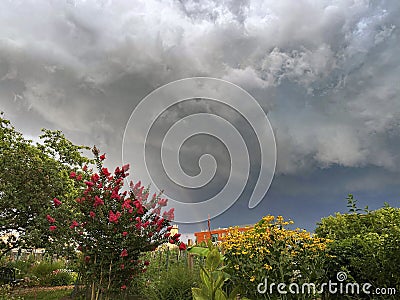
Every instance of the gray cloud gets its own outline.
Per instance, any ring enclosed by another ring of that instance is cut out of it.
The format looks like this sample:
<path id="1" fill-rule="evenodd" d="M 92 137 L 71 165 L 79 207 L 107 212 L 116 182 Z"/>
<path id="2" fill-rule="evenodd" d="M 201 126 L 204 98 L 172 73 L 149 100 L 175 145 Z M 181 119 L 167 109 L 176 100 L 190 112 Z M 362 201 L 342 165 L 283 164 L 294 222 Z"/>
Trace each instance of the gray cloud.
<path id="1" fill-rule="evenodd" d="M 347 0 L 327 1 L 262 1 L 258 0 L 236 1 L 75 1 L 1 1 L 0 6 L 0 106 L 22 131 L 34 136 L 40 127 L 60 128 L 77 143 L 96 144 L 110 153 L 113 162 L 119 162 L 123 130 L 132 110 L 141 99 L 155 88 L 174 80 L 190 76 L 210 76 L 229 80 L 247 89 L 267 112 L 276 134 L 278 149 L 277 175 L 301 176 L 306 172 L 334 167 L 357 168 L 374 168 L 397 174 L 400 166 L 399 147 L 400 126 L 399 45 L 399 3 L 395 1 L 353 1 Z M 389 176 L 379 176 L 377 189 L 392 183 Z M 369 180 L 354 179 L 354 185 L 361 186 Z M 167 117 L 179 116 L 178 112 Z M 233 122 L 238 122 L 232 113 Z"/>

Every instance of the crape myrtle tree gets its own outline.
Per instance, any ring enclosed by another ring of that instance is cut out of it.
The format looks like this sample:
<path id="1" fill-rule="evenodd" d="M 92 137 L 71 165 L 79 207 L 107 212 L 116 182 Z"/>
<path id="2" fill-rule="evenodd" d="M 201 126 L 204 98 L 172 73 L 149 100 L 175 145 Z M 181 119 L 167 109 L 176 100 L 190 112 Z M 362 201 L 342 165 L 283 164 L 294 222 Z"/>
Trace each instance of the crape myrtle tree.
<path id="1" fill-rule="evenodd" d="M 82 151 L 88 147 L 77 146 L 65 138 L 61 131 L 42 130 L 41 144 L 35 144 L 23 137 L 0 112 L 0 237 L 0 258 L 12 249 L 19 248 L 34 248 L 45 247 L 49 237 L 48 228 L 43 220 L 47 209 L 55 205 L 53 201 L 54 195 L 60 195 L 65 199 L 73 199 L 78 191 L 74 188 L 73 181 L 68 177 L 71 171 L 91 161 L 82 155 Z"/>
<path id="2" fill-rule="evenodd" d="M 74 249 L 78 252 L 79 273 L 81 282 L 86 288 L 87 297 L 91 299 L 113 299 L 134 293 L 134 283 L 141 273 L 146 271 L 148 262 L 140 259 L 142 253 L 154 250 L 160 245 L 167 242 L 178 245 L 181 250 L 187 248 L 185 244 L 179 241 L 180 234 L 170 235 L 172 227 L 170 223 L 174 216 L 173 208 L 166 210 L 167 200 L 161 197 L 161 193 L 149 197 L 149 189 L 142 186 L 140 182 L 135 183 L 131 182 L 128 188 L 123 188 L 128 174 L 129 165 L 117 167 L 113 173 L 103 166 L 105 154 L 99 155 L 98 149 L 94 146 L 93 151 L 98 172 L 92 171 L 85 166 L 80 170 L 70 172 L 70 177 L 75 180 L 75 186 L 80 189 L 80 195 L 76 198 L 72 208 L 73 214 L 69 213 L 70 209 L 64 209 L 64 204 L 62 198 L 56 198 L 55 203 L 46 216 L 47 225 L 54 242 L 49 244 L 50 247 L 60 245 L 60 241 L 64 240 L 62 247 Z"/>

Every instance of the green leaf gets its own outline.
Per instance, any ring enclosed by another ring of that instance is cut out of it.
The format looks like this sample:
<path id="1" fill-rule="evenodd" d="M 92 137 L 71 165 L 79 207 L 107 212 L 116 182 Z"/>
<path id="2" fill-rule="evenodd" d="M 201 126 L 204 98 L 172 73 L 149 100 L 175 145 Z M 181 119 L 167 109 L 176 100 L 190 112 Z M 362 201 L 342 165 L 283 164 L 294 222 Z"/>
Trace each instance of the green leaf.
<path id="1" fill-rule="evenodd" d="M 215 300 L 227 300 L 227 296 L 225 292 L 220 289 L 217 289 L 215 293 Z"/>
<path id="2" fill-rule="evenodd" d="M 192 288 L 192 292 L 193 300 L 209 300 L 209 296 L 208 298 L 206 294 L 205 296 L 203 292 L 200 288 Z"/>
<path id="3" fill-rule="evenodd" d="M 203 257 L 207 257 L 208 253 L 209 255 L 210 250 L 207 248 L 195 246 L 188 248 L 187 251 L 188 252 L 192 254 L 198 255 Z"/>
<path id="4" fill-rule="evenodd" d="M 201 266 L 200 274 L 200 278 L 201 280 L 204 284 L 207 289 L 207 290 L 211 291 L 211 281 L 210 274 L 208 274 L 207 270 L 206 270 Z"/>
<path id="5" fill-rule="evenodd" d="M 219 267 L 222 262 L 220 254 L 218 250 L 217 249 L 213 249 L 207 256 L 206 261 L 206 268 L 212 271 L 215 270 Z"/>

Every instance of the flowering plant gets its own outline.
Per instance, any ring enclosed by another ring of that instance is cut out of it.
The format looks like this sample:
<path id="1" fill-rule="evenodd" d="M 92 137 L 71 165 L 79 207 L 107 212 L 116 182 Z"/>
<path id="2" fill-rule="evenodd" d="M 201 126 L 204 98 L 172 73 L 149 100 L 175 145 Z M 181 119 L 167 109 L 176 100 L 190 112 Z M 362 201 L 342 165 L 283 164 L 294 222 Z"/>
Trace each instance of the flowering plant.
<path id="1" fill-rule="evenodd" d="M 131 182 L 128 190 L 123 190 L 125 179 L 128 175 L 129 165 L 117 167 L 113 173 L 103 166 L 105 154 L 99 155 L 99 151 L 94 147 L 93 152 L 98 171 L 96 173 L 84 166 L 82 170 L 71 172 L 70 176 L 81 191 L 80 196 L 76 198 L 67 217 L 63 211 L 64 202 L 58 199 L 54 199 L 53 211 L 47 215 L 47 221 L 55 242 L 68 236 L 69 242 L 67 246 L 73 246 L 80 252 L 81 276 L 83 283 L 90 288 L 91 299 L 97 299 L 101 293 L 105 299 L 114 293 L 122 290 L 128 292 L 135 278 L 141 273 L 145 271 L 149 262 L 140 260 L 140 256 L 144 252 L 155 250 L 159 245 L 167 242 L 178 245 L 182 250 L 186 246 L 179 241 L 179 233 L 171 236 L 170 232 L 172 228 L 170 223 L 174 216 L 174 210 L 162 211 L 168 200 L 161 198 L 161 193 L 149 197 L 149 191 L 139 181 L 135 184 Z"/>
<path id="2" fill-rule="evenodd" d="M 293 221 L 285 221 L 282 216 L 275 217 L 269 215 L 262 218 L 257 224 L 245 231 L 235 228 L 231 228 L 222 244 L 225 258 L 229 262 L 228 267 L 228 271 L 232 276 L 233 281 L 239 284 L 241 288 L 247 295 L 253 299 L 257 299 L 263 296 L 256 292 L 258 284 L 268 278 L 268 282 L 279 283 L 290 283 L 294 282 L 299 283 L 307 282 L 318 283 L 324 279 L 323 267 L 327 257 L 326 251 L 326 247 L 330 240 L 316 237 L 312 235 L 308 232 L 297 228 L 293 230 L 285 228 L 288 225 L 293 224 Z M 300 295 L 295 295 L 293 299 L 300 299 Z"/>

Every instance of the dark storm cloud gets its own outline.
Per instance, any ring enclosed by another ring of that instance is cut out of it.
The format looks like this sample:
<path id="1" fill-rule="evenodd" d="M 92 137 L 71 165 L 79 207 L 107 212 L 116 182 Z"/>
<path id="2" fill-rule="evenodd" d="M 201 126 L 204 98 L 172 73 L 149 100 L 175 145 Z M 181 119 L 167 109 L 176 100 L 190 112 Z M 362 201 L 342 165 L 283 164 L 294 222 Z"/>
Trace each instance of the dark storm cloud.
<path id="1" fill-rule="evenodd" d="M 382 189 L 398 177 L 400 138 L 399 31 L 400 4 L 396 1 L 352 1 L 348 0 L 326 1 L 153 1 L 0 1 L 0 107 L 19 129 L 32 136 L 36 135 L 41 127 L 61 129 L 76 143 L 96 144 L 109 153 L 113 162 L 119 162 L 123 130 L 131 112 L 139 101 L 155 88 L 177 79 L 192 76 L 210 76 L 230 80 L 251 92 L 267 112 L 275 132 L 278 149 L 277 175 L 288 178 L 286 189 L 294 193 L 305 193 L 304 189 L 289 180 L 316 171 L 338 167 L 371 170 L 375 169 L 386 175 L 378 176 L 369 171 L 362 175 L 348 172 L 346 181 L 338 183 L 338 189 L 353 185 L 355 189 L 362 189 L 364 184 Z M 167 117 L 180 116 L 178 112 Z"/>

